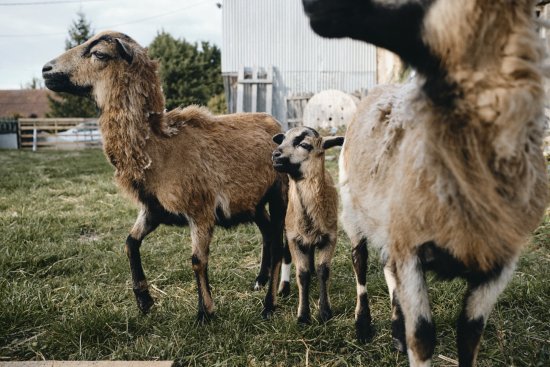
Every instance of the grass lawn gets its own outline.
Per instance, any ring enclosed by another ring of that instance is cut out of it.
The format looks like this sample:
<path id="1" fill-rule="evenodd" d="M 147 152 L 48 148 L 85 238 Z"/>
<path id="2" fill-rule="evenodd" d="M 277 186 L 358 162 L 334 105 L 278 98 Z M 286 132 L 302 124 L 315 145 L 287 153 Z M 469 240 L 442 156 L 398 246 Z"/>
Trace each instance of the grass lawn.
<path id="1" fill-rule="evenodd" d="M 209 272 L 218 315 L 207 325 L 196 325 L 197 298 L 190 260 L 190 239 L 188 229 L 162 227 L 145 239 L 142 249 L 143 264 L 157 302 L 151 313 L 144 317 L 138 311 L 131 288 L 129 265 L 123 250 L 124 241 L 137 213 L 136 208 L 119 193 L 113 182 L 113 171 L 99 150 L 74 152 L 44 152 L 0 151 L 0 361 L 53 359 L 64 360 L 177 360 L 181 365 L 280 366 L 407 366 L 407 358 L 393 350 L 390 332 L 390 308 L 381 266 L 375 254 L 371 256 L 368 283 L 376 335 L 371 343 L 362 346 L 354 340 L 355 283 L 350 257 L 349 241 L 341 231 L 332 273 L 331 296 L 335 318 L 322 325 L 315 318 L 310 326 L 296 325 L 297 292 L 293 277 L 291 297 L 281 301 L 273 319 L 264 322 L 260 315 L 263 292 L 252 292 L 252 284 L 259 267 L 261 236 L 254 226 L 242 226 L 230 231 L 218 229 L 212 242 Z M 550 220 L 547 216 L 522 257 L 516 274 L 491 315 L 481 345 L 478 366 L 550 366 Z M 454 365 L 438 356 L 456 359 L 454 320 L 459 311 L 465 286 L 462 281 L 436 282 L 428 275 L 438 340 L 433 366 Z M 328 166 L 336 176 L 336 162 L 330 161 Z M 318 296 L 316 284 L 311 293 Z M 315 305 L 312 314 L 316 318 L 317 309 Z"/>

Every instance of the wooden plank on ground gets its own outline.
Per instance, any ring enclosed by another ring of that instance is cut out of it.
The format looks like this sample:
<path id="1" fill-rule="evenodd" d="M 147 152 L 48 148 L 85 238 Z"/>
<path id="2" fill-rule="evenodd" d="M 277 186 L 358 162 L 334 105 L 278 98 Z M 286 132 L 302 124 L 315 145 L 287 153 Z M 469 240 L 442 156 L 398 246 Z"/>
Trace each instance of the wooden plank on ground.
<path id="1" fill-rule="evenodd" d="M 173 365 L 173 361 L 23 361 L 19 362 L 0 362 L 0 367 L 170 367 Z"/>

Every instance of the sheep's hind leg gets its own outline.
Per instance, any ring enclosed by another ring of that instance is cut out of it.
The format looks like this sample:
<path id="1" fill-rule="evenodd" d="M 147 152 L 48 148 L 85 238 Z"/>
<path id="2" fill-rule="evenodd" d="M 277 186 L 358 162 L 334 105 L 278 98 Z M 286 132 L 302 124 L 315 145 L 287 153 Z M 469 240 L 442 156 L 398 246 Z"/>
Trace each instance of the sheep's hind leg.
<path id="1" fill-rule="evenodd" d="M 197 284 L 198 300 L 198 305 L 197 320 L 200 322 L 206 321 L 211 318 L 214 312 L 214 305 L 211 293 L 208 276 L 208 264 L 209 246 L 213 231 L 213 225 L 204 225 L 200 226 L 193 224 L 191 226 L 192 254 L 191 261 Z"/>
<path id="2" fill-rule="evenodd" d="M 262 313 L 262 317 L 265 319 L 272 315 L 275 310 L 276 306 L 277 289 L 279 280 L 279 274 L 281 267 L 283 252 L 283 246 L 284 224 L 286 212 L 286 203 L 279 189 L 269 200 L 269 209 L 272 227 L 273 236 L 271 242 L 271 254 L 270 275 L 266 295 L 264 299 L 264 307 Z"/>
<path id="3" fill-rule="evenodd" d="M 430 366 L 432 357 L 435 347 L 435 339 L 436 337 L 435 326 L 432 320 L 427 287 L 424 277 L 424 274 L 420 260 L 416 254 L 399 254 L 391 259 L 395 262 L 396 288 L 396 293 L 399 300 L 404 317 L 407 351 L 410 367 L 425 367 Z"/>
<path id="4" fill-rule="evenodd" d="M 366 278 L 368 263 L 368 254 L 367 241 L 364 237 L 358 240 L 352 238 L 352 261 L 356 279 L 356 283 L 357 297 L 355 313 L 355 320 L 356 336 L 359 341 L 365 342 L 371 339 L 374 333 L 372 326 L 372 323 L 366 286 Z"/>
<path id="5" fill-rule="evenodd" d="M 407 349 L 406 342 L 404 317 L 396 292 L 395 265 L 389 262 L 384 266 L 384 273 L 390 298 L 392 310 L 391 323 L 392 321 L 392 336 L 395 348 L 402 353 L 406 353 Z"/>
<path id="6" fill-rule="evenodd" d="M 498 297 L 505 288 L 513 274 L 517 259 L 514 259 L 511 263 L 506 266 L 497 274 L 491 273 L 490 277 L 482 281 L 478 280 L 469 280 L 468 285 L 468 289 L 465 297 L 462 311 L 457 321 L 457 343 L 459 366 L 464 367 L 474 366 L 476 361 L 480 340 L 488 317 L 496 302 Z"/>
<path id="7" fill-rule="evenodd" d="M 151 212 L 146 208 L 142 208 L 134 225 L 129 235 L 126 240 L 125 249 L 127 256 L 129 260 L 132 277 L 133 289 L 139 310 L 143 313 L 146 314 L 154 304 L 154 301 L 150 294 L 147 281 L 143 269 L 141 260 L 140 249 L 141 244 L 146 235 L 152 232 L 158 227 L 159 223 Z"/>
<path id="8" fill-rule="evenodd" d="M 263 206 L 257 209 L 255 218 L 255 222 L 261 232 L 262 238 L 262 249 L 260 270 L 254 284 L 254 290 L 259 290 L 266 285 L 269 279 L 271 256 L 271 242 L 273 238 L 273 231 L 271 222 L 266 210 Z"/>
<path id="9" fill-rule="evenodd" d="M 291 270 L 292 258 L 288 244 L 289 243 L 285 243 L 283 247 L 283 262 L 281 268 L 281 278 L 280 280 L 278 294 L 283 297 L 286 297 L 290 295 L 290 278 Z"/>

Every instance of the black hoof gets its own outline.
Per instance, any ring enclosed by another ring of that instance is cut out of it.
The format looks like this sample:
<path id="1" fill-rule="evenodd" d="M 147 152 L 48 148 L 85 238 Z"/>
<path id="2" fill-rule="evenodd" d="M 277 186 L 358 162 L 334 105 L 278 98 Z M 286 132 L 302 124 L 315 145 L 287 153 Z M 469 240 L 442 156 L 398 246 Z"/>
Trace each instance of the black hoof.
<path id="1" fill-rule="evenodd" d="M 324 310 L 320 310 L 319 315 L 321 322 L 326 322 L 332 318 L 333 316 L 333 314 L 330 308 L 328 308 Z"/>
<path id="2" fill-rule="evenodd" d="M 261 290 L 267 283 L 269 279 L 269 276 L 261 274 L 259 275 L 258 275 L 255 281 L 253 288 L 256 291 Z"/>
<path id="3" fill-rule="evenodd" d="M 202 324 L 206 323 L 210 321 L 214 318 L 214 313 L 210 313 L 210 314 L 205 311 L 198 311 L 196 319 L 197 323 Z"/>
<path id="4" fill-rule="evenodd" d="M 356 337 L 359 342 L 366 343 L 372 340 L 372 339 L 374 335 L 374 330 L 373 328 L 370 320 L 356 320 L 355 324 L 356 332 Z"/>
<path id="5" fill-rule="evenodd" d="M 278 295 L 282 297 L 288 297 L 290 294 L 290 282 L 286 281 L 284 281 L 278 292 Z"/>
<path id="6" fill-rule="evenodd" d="M 406 354 L 407 352 L 406 343 L 397 338 L 394 337 L 392 338 L 395 349 L 401 353 Z"/>
<path id="7" fill-rule="evenodd" d="M 266 320 L 270 319 L 273 315 L 275 310 L 275 306 L 271 307 L 264 307 L 264 309 L 262 311 L 261 315 L 264 320 Z"/>
<path id="8" fill-rule="evenodd" d="M 300 315 L 299 317 L 298 315 L 297 322 L 300 324 L 309 324 L 311 323 L 311 319 L 310 315 Z"/>
<path id="9" fill-rule="evenodd" d="M 144 314 L 147 314 L 150 310 L 153 305 L 154 305 L 154 301 L 149 292 L 147 289 L 143 290 L 137 290 L 133 289 L 134 292 L 139 310 Z"/>

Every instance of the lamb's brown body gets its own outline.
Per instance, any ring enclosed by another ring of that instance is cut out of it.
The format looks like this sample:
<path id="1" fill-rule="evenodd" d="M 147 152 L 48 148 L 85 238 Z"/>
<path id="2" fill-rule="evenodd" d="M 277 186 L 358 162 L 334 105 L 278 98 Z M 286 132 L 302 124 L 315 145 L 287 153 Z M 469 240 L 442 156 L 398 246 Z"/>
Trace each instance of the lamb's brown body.
<path id="1" fill-rule="evenodd" d="M 444 278 L 463 277 L 468 281 L 468 289 L 457 325 L 457 341 L 460 366 L 471 366 L 475 363 L 482 331 L 491 309 L 511 277 L 521 249 L 541 219 L 548 201 L 547 174 L 541 150 L 544 125 L 544 97 L 541 62 L 543 54 L 533 18 L 533 1 L 438 0 L 426 1 L 399 0 L 391 2 L 379 0 L 303 0 L 314 30 L 323 35 L 337 37 L 346 36 L 367 41 L 394 51 L 418 70 L 420 77 L 404 86 L 382 86 L 371 91 L 348 129 L 340 161 L 340 178 L 343 207 L 342 221 L 354 247 L 354 265 L 357 277 L 356 327 L 358 338 L 366 338 L 371 331 L 366 289 L 366 240 L 382 250 L 386 264 L 385 273 L 393 303 L 393 335 L 402 351 L 407 350 L 411 366 L 428 366 L 435 346 L 435 333 L 423 271 L 433 270 Z"/>
<path id="2" fill-rule="evenodd" d="M 255 222 L 262 232 L 264 243 L 264 255 L 260 277 L 267 278 L 266 271 L 271 270 L 271 282 L 266 296 L 263 315 L 267 316 L 274 309 L 276 287 L 281 258 L 283 222 L 286 205 L 286 177 L 274 171 L 271 164 L 271 153 L 274 147 L 271 137 L 281 131 L 279 123 L 267 114 L 239 114 L 213 117 L 206 109 L 195 106 L 164 112 L 164 100 L 157 72 L 157 63 L 148 58 L 145 50 L 126 35 L 114 32 L 102 32 L 83 44 L 68 51 L 45 66 L 43 71 L 47 86 L 53 90 L 77 93 L 91 92 L 102 111 L 100 122 L 105 154 L 116 169 L 116 179 L 119 186 L 141 206 L 141 211 L 126 243 L 138 307 L 146 313 L 153 304 L 142 267 L 139 250 L 143 238 L 160 224 L 191 225 L 192 263 L 197 280 L 199 300 L 199 318 L 208 317 L 214 310 L 207 273 L 209 247 L 214 225 L 230 226 L 245 222 Z M 269 204 L 271 217 L 267 213 L 265 205 Z"/>
<path id="3" fill-rule="evenodd" d="M 314 267 L 314 254 L 318 253 L 317 270 L 320 287 L 319 303 L 320 319 L 324 322 L 333 316 L 328 295 L 328 282 L 330 274 L 330 267 L 337 240 L 338 194 L 331 177 L 325 167 L 325 150 L 336 145 L 342 145 L 343 137 L 334 137 L 322 138 L 315 130 L 305 127 L 298 127 L 290 130 L 283 134 L 276 135 L 273 140 L 280 145 L 273 153 L 273 161 L 276 169 L 289 174 L 288 206 L 285 221 L 285 227 L 288 245 L 296 266 L 297 280 L 299 292 L 298 322 L 310 322 L 309 291 L 311 272 Z"/>

